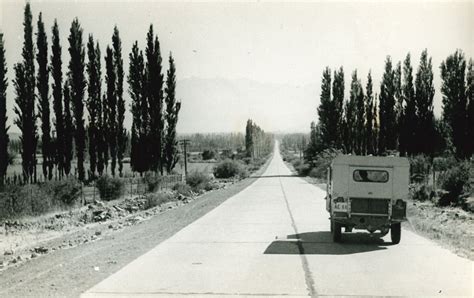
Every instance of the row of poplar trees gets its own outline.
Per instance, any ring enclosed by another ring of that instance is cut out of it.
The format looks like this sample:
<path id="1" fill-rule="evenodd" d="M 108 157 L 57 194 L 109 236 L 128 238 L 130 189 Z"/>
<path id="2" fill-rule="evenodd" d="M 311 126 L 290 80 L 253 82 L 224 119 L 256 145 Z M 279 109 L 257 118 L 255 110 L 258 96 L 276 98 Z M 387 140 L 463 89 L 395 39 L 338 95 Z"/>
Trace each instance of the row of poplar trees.
<path id="1" fill-rule="evenodd" d="M 381 81 L 379 94 L 375 93 L 371 72 L 368 73 L 365 91 L 356 69 L 352 74 L 349 99 L 345 99 L 344 71 L 342 66 L 331 75 L 331 71 L 328 67 L 323 71 L 321 87 L 320 104 L 317 110 L 319 118 L 318 124 L 311 123 L 310 143 L 307 151 L 309 159 L 322 150 L 329 148 L 338 149 L 346 153 L 362 155 L 383 155 L 397 151 L 403 156 L 408 155 L 425 154 L 431 156 L 451 150 L 458 158 L 469 158 L 474 152 L 474 123 L 473 74 L 472 58 L 467 65 L 463 52 L 458 50 L 443 61 L 440 67 L 442 83 L 441 92 L 443 96 L 443 111 L 441 119 L 436 119 L 433 113 L 433 101 L 435 90 L 433 83 L 433 65 L 426 49 L 421 54 L 418 68 L 414 77 L 410 53 L 403 62 L 399 62 L 394 66 L 390 57 L 386 57 L 384 74 Z"/>
<path id="2" fill-rule="evenodd" d="M 83 42 L 83 31 L 77 18 L 72 22 L 68 39 L 70 60 L 65 78 L 63 79 L 61 49 L 58 24 L 55 19 L 52 29 L 51 57 L 48 61 L 48 41 L 41 12 L 37 22 L 36 47 L 33 40 L 33 28 L 31 8 L 27 2 L 24 12 L 24 40 L 22 52 L 23 60 L 14 66 L 15 77 L 13 83 L 16 94 L 14 111 L 16 115 L 14 122 L 21 131 L 21 156 L 24 182 L 36 182 L 37 146 L 40 145 L 43 159 L 42 168 L 45 179 L 52 179 L 55 170 L 58 178 L 73 174 L 72 163 L 75 153 L 77 164 L 75 171 L 81 181 L 86 180 L 85 157 L 89 157 L 88 179 L 108 173 L 109 161 L 111 174 L 116 176 L 116 167 L 121 177 L 128 139 L 124 123 L 126 109 L 123 94 L 124 73 L 121 41 L 118 28 L 114 28 L 111 46 L 107 46 L 105 56 L 105 92 L 102 85 L 101 49 L 90 33 L 86 47 Z M 161 67 L 161 57 L 158 39 L 150 26 L 147 39 L 146 62 L 135 41 L 130 57 L 130 69 L 128 77 L 129 91 L 132 98 L 133 125 L 131 132 L 131 166 L 134 171 L 143 172 L 149 170 L 171 171 L 177 160 L 176 127 L 180 105 L 175 99 L 176 77 L 174 60 L 170 53 L 168 74 L 165 89 Z M 0 184 L 4 184 L 8 162 L 8 132 L 6 110 L 7 69 L 3 34 L 0 32 Z M 50 73 L 52 78 L 52 102 L 54 117 L 51 125 L 49 86 Z M 41 135 L 37 127 L 37 117 L 41 120 Z M 163 117 L 164 99 L 166 103 L 166 112 Z M 88 123 L 84 120 L 87 107 Z"/>
<path id="3" fill-rule="evenodd" d="M 250 119 L 246 123 L 245 142 L 246 156 L 252 158 L 260 158 L 265 156 L 270 153 L 271 153 L 273 144 L 273 139 L 272 135 L 267 133 L 263 130 L 255 123 Z"/>

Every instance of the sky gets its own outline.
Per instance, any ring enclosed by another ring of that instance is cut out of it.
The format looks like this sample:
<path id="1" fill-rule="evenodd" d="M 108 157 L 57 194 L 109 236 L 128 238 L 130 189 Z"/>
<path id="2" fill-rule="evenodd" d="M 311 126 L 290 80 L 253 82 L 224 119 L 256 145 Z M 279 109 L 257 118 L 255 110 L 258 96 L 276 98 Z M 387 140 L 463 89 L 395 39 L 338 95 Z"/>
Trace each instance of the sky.
<path id="1" fill-rule="evenodd" d="M 412 63 L 416 72 L 421 51 L 426 48 L 433 61 L 436 92 L 435 97 L 435 114 L 440 116 L 441 104 L 439 64 L 458 48 L 463 50 L 467 58 L 474 56 L 474 1 L 394 1 L 336 2 L 332 1 L 269 3 L 260 1 L 246 2 L 220 2 L 200 3 L 137 1 L 44 1 L 31 1 L 35 28 L 38 14 L 42 11 L 50 45 L 51 29 L 54 19 L 58 20 L 63 48 L 63 64 L 65 68 L 68 60 L 67 45 L 68 31 L 73 18 L 78 17 L 84 31 L 84 41 L 90 33 L 100 42 L 102 53 L 110 43 L 114 25 L 118 26 L 122 40 L 126 74 L 128 70 L 128 54 L 135 39 L 144 50 L 147 29 L 152 22 L 160 42 L 165 71 L 167 67 L 167 56 L 171 51 L 176 61 L 178 82 L 177 96 L 182 102 L 182 113 L 178 126 L 178 133 L 244 131 L 246 119 L 251 118 L 267 131 L 308 131 L 310 122 L 316 120 L 322 71 L 328 65 L 332 70 L 344 66 L 347 94 L 352 71 L 356 68 L 365 86 L 368 70 L 372 71 L 376 93 L 379 89 L 386 56 L 390 55 L 395 62 L 402 61 L 409 51 L 412 56 Z M 13 79 L 13 65 L 21 60 L 21 49 L 23 41 L 23 12 L 25 1 L 0 0 L 0 29 L 4 34 L 9 79 Z M 10 125 L 13 118 L 14 92 L 11 80 L 8 90 L 7 109 Z M 216 105 L 208 110 L 197 107 L 204 96 L 214 99 Z M 127 113 L 126 126 L 131 127 L 131 117 Z M 284 92 L 263 92 L 268 89 L 285 90 Z M 228 104 L 229 93 L 233 93 L 232 104 Z M 205 81 L 205 88 L 194 83 Z M 252 89 L 261 86 L 252 97 Z M 16 133 L 19 129 L 12 125 L 11 131 Z M 301 88 L 312 92 L 298 92 Z M 245 94 L 240 99 L 236 94 Z M 217 114 L 225 117 L 213 117 Z"/>

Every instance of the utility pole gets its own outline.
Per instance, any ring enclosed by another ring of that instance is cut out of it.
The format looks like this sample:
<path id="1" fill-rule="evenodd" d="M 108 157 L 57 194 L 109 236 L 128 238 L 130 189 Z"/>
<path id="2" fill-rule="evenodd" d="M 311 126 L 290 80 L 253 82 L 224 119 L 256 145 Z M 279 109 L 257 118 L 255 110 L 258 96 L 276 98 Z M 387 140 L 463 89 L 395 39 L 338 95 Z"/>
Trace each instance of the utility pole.
<path id="1" fill-rule="evenodd" d="M 185 177 L 187 178 L 188 173 L 187 168 L 187 145 L 189 144 L 190 140 L 188 139 L 183 139 L 178 142 L 183 146 L 184 152 L 184 157 L 185 173 Z"/>

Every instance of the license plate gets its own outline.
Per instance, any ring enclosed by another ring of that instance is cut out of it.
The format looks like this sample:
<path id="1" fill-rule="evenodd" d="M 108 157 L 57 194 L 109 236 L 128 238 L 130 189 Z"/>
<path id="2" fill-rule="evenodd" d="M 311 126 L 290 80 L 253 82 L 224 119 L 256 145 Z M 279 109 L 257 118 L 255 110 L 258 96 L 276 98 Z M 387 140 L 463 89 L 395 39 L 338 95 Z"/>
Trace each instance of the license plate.
<path id="1" fill-rule="evenodd" d="M 347 203 L 335 203 L 334 209 L 337 210 L 347 211 Z"/>

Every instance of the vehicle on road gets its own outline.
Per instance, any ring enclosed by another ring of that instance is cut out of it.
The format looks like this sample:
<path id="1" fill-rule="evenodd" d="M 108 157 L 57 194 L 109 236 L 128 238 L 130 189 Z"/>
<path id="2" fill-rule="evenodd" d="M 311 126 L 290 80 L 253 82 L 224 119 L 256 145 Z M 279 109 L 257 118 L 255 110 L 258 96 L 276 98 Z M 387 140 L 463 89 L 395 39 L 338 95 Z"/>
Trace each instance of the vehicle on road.
<path id="1" fill-rule="evenodd" d="M 408 196 L 409 174 L 409 162 L 407 158 L 396 157 L 339 155 L 332 162 L 328 170 L 326 209 L 330 213 L 331 233 L 335 242 L 341 242 L 341 229 L 345 227 L 345 232 L 350 232 L 354 229 L 368 230 L 371 234 L 379 230 L 381 238 L 391 231 L 391 239 L 393 244 L 399 244 L 401 237 L 401 222 L 406 220 L 406 200 Z"/>

